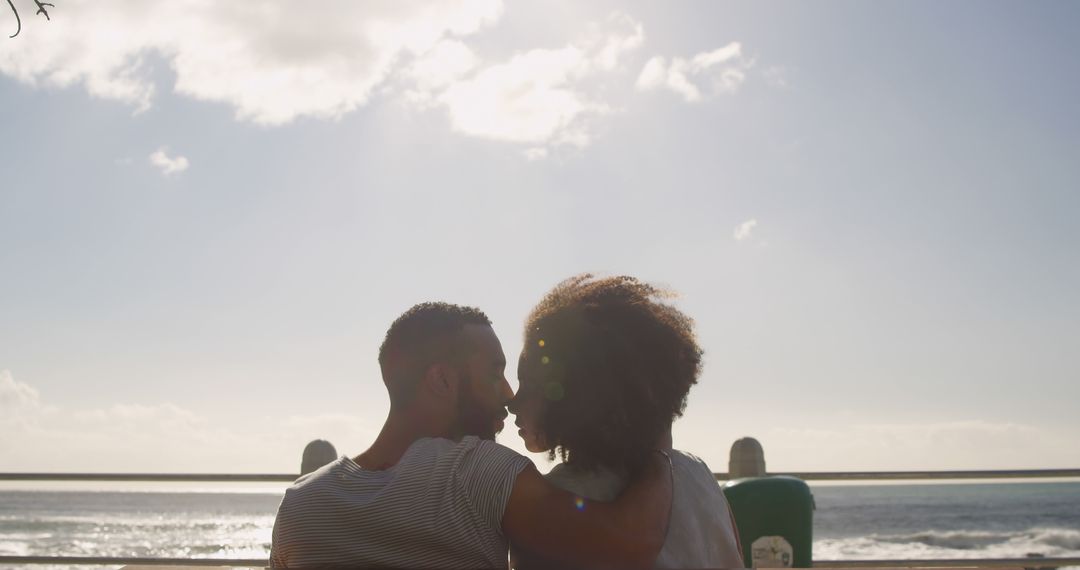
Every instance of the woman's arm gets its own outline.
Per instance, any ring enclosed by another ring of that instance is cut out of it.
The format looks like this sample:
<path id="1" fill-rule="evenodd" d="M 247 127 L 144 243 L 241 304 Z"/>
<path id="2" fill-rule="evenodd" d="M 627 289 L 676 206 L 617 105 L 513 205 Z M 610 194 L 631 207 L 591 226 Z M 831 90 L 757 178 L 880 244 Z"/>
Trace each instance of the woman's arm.
<path id="1" fill-rule="evenodd" d="M 650 568 L 654 563 L 666 538 L 672 498 L 672 476 L 670 460 L 661 453 L 654 453 L 642 470 L 615 502 L 607 503 L 582 499 L 549 483 L 532 466 L 518 474 L 502 520 L 503 531 L 510 541 L 523 549 L 563 563 L 592 568 Z"/>

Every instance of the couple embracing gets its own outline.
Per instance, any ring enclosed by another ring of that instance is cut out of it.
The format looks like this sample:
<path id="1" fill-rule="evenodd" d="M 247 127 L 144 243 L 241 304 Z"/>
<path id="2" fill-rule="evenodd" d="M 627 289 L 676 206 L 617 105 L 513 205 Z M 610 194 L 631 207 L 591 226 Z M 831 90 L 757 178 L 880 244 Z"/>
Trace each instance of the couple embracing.
<path id="1" fill-rule="evenodd" d="M 392 406 L 382 430 L 370 447 L 358 456 L 341 458 L 297 480 L 282 499 L 274 526 L 271 565 L 277 567 L 341 566 L 431 568 L 507 568 L 509 555 L 515 568 L 576 567 L 742 567 L 738 539 L 727 504 L 709 468 L 698 458 L 671 448 L 671 422 L 682 414 L 688 392 L 699 376 L 702 355 L 688 317 L 664 301 L 667 293 L 630 277 L 595 278 L 584 274 L 559 283 L 533 310 L 525 323 L 524 348 L 517 362 L 519 389 L 515 396 L 505 376 L 506 358 L 489 320 L 479 309 L 440 303 L 424 303 L 407 310 L 389 327 L 378 358 Z M 512 411 L 526 448 L 563 461 L 543 477 L 528 459 L 494 441 L 508 415 Z"/>

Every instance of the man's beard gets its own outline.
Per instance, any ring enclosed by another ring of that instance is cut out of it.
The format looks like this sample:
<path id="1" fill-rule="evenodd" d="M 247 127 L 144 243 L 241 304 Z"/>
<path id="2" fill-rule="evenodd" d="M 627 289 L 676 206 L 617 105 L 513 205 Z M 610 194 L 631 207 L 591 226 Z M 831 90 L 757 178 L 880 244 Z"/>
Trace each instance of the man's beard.
<path id="1" fill-rule="evenodd" d="M 501 407 L 494 410 L 485 409 L 473 394 L 474 387 L 473 380 L 467 373 L 462 373 L 463 383 L 467 388 L 461 392 L 458 408 L 458 431 L 462 436 L 471 435 L 476 436 L 482 439 L 494 440 L 497 432 L 495 428 L 496 421 L 505 417 L 507 412 Z"/>

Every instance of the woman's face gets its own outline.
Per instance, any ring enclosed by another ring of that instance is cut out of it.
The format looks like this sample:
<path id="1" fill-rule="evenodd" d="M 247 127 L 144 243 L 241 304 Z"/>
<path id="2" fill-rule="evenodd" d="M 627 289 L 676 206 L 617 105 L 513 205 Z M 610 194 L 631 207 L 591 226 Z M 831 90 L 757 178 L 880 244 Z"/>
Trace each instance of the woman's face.
<path id="1" fill-rule="evenodd" d="M 548 451 L 551 447 L 544 436 L 539 430 L 539 421 L 545 405 L 544 391 L 540 381 L 535 374 L 530 373 L 525 361 L 524 351 L 519 359 L 518 374 L 519 388 L 509 407 L 510 411 L 516 415 L 515 423 L 519 428 L 518 433 L 522 438 L 527 449 L 535 453 Z"/>

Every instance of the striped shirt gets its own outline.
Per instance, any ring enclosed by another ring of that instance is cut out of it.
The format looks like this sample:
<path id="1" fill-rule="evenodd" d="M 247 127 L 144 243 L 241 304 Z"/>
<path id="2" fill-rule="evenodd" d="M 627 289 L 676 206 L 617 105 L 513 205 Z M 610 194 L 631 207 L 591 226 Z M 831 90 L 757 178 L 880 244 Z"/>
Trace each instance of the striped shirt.
<path id="1" fill-rule="evenodd" d="M 298 479 L 286 492 L 275 520 L 270 562 L 273 567 L 336 566 L 439 568 L 507 568 L 508 543 L 501 530 L 501 520 L 517 475 L 532 462 L 517 453 L 490 440 L 467 436 L 459 442 L 440 438 L 423 438 L 413 443 L 394 467 L 381 471 L 366 471 L 346 456 Z"/>

